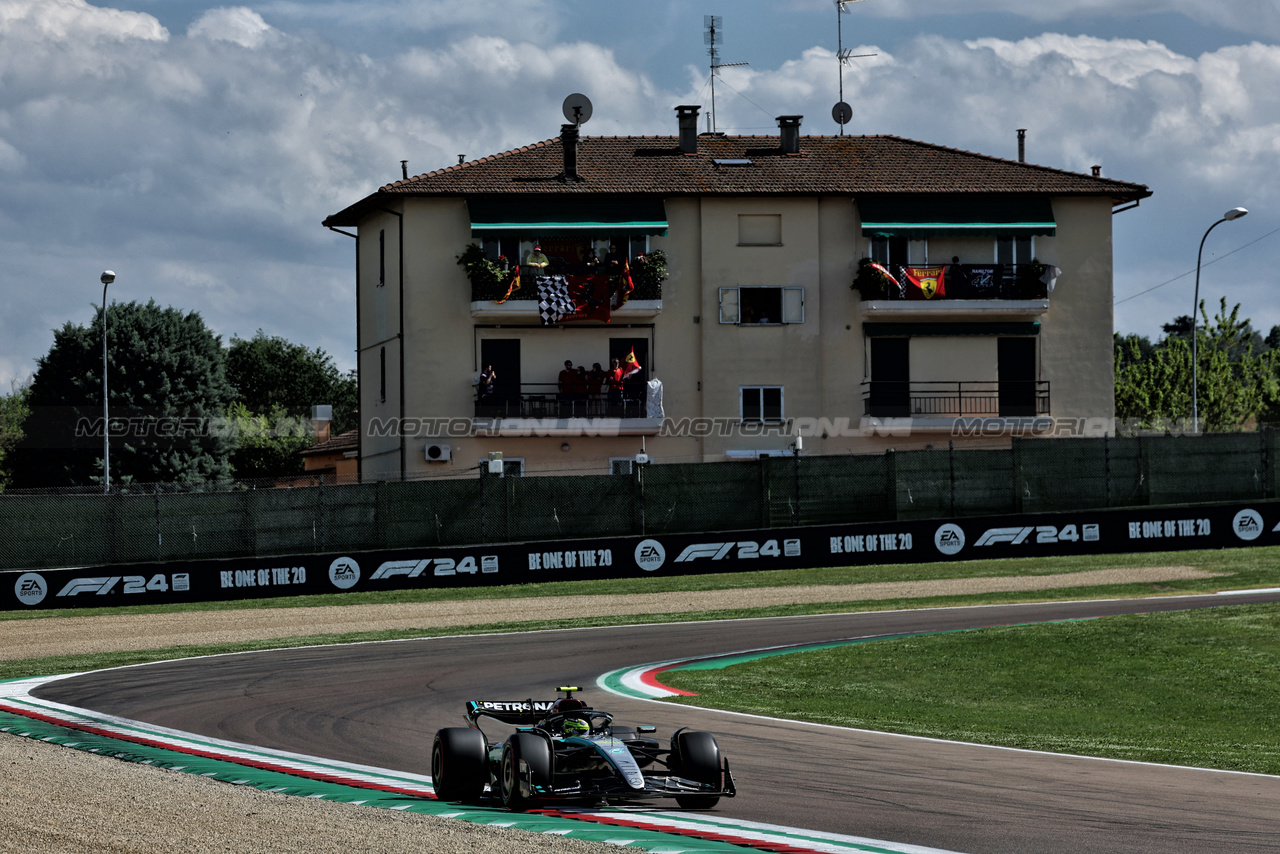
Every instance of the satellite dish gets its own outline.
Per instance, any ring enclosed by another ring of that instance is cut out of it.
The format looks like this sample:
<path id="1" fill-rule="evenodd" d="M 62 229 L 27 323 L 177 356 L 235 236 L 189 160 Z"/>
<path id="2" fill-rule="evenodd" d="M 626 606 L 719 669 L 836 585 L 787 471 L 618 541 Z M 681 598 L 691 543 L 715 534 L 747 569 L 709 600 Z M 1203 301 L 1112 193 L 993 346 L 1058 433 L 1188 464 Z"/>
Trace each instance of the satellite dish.
<path id="1" fill-rule="evenodd" d="M 847 124 L 852 118 L 852 107 L 847 103 L 840 100 L 832 109 L 832 117 L 838 124 L 843 125 Z"/>
<path id="2" fill-rule="evenodd" d="M 568 96 L 563 102 L 562 111 L 567 120 L 579 125 L 587 122 L 592 117 L 592 105 L 588 97 L 579 93 L 575 93 Z"/>

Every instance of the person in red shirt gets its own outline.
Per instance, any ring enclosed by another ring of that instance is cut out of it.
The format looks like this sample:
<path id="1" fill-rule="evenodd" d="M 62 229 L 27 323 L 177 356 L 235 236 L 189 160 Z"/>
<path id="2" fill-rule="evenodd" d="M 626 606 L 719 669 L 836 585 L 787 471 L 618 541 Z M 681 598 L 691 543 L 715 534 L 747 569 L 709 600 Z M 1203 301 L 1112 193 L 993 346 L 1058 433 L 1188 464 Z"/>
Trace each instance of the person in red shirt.
<path id="1" fill-rule="evenodd" d="M 609 401 L 610 405 L 622 406 L 623 402 L 623 388 L 624 372 L 619 359 L 616 358 L 612 360 L 610 372 L 608 374 L 609 396 Z"/>

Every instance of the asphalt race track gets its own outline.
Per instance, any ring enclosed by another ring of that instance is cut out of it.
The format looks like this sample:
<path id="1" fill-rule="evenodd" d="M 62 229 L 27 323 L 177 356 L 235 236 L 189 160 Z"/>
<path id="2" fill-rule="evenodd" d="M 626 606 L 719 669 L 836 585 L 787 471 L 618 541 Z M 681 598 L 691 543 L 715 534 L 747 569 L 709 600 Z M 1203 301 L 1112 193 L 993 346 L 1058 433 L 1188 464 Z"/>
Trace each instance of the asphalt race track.
<path id="1" fill-rule="evenodd" d="M 42 698 L 209 736 L 400 770 L 428 773 L 431 738 L 437 727 L 461 724 L 466 699 L 552 698 L 557 684 L 577 684 L 593 705 L 613 711 L 619 723 L 656 723 L 660 739 L 684 724 L 715 732 L 731 764 L 740 794 L 716 808 L 723 815 L 977 854 L 1121 852 L 1280 852 L 1280 778 L 1029 753 L 760 719 L 613 696 L 594 686 L 598 675 L 622 666 L 772 646 L 857 637 L 1280 600 L 1280 590 L 1250 594 L 926 610 L 574 630 L 516 635 L 459 637 L 278 651 L 179 661 L 90 674 L 53 683 L 35 692 Z"/>

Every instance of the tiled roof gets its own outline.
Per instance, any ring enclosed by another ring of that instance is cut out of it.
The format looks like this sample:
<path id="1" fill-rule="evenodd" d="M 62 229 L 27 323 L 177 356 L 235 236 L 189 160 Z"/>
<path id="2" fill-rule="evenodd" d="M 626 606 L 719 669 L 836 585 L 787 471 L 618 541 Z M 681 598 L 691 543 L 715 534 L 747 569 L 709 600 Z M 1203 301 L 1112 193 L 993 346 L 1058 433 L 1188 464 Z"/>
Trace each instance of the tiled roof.
<path id="1" fill-rule="evenodd" d="M 1116 204 L 1152 195 L 1146 186 L 978 154 L 894 136 L 801 136 L 799 154 L 782 154 L 777 136 L 699 135 L 697 154 L 681 154 L 677 137 L 581 137 L 577 152 L 577 181 L 565 181 L 561 141 L 555 138 L 388 184 L 364 200 L 325 220 L 325 225 L 356 225 L 365 210 L 396 196 L 456 196 L 502 194 L 719 195 L 821 195 L 978 193 L 1110 196 Z M 717 164 L 725 160 L 750 160 L 750 165 Z"/>
<path id="2" fill-rule="evenodd" d="M 313 456 L 329 454 L 337 454 L 357 450 L 359 434 L 358 429 L 353 429 L 318 443 L 299 452 L 300 456 Z"/>

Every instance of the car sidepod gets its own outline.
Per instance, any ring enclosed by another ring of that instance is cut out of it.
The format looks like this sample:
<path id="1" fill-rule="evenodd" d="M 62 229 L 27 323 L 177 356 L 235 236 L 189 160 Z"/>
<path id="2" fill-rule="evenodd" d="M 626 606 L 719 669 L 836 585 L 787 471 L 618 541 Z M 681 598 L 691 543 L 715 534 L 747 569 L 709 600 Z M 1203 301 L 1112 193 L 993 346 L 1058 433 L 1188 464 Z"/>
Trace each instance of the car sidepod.
<path id="1" fill-rule="evenodd" d="M 566 745 L 572 747 L 590 747 L 614 770 L 626 789 L 637 792 L 644 792 L 646 788 L 646 781 L 636 760 L 624 742 L 614 737 L 585 738 L 580 737 L 570 737 L 563 740 Z"/>

